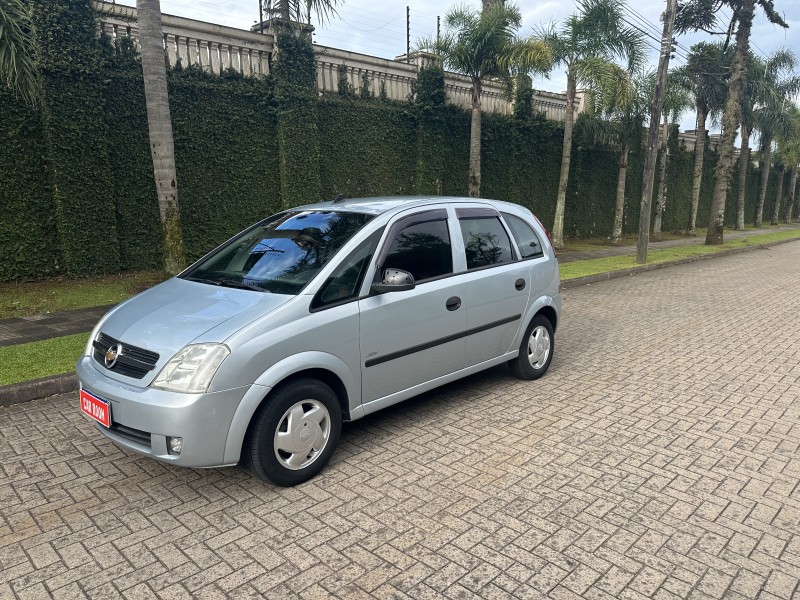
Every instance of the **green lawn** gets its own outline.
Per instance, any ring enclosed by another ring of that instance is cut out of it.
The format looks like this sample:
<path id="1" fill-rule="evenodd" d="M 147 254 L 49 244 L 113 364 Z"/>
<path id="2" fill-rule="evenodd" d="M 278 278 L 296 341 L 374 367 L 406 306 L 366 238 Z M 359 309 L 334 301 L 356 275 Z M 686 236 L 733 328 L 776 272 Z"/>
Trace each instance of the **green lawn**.
<path id="1" fill-rule="evenodd" d="M 81 333 L 73 335 L 35 342 L 4 347 L 0 347 L 0 385 L 6 385 L 73 371 L 76 363 L 84 349 L 90 333 Z"/>
<path id="2" fill-rule="evenodd" d="M 701 243 L 694 245 L 658 250 L 648 252 L 648 264 L 669 262 L 697 256 L 717 253 L 746 246 L 767 244 L 788 239 L 800 238 L 800 229 L 793 229 L 733 240 L 718 246 L 707 246 Z M 635 258 L 635 248 L 632 248 L 631 255 L 592 259 L 560 264 L 561 279 L 565 280 L 619 270 L 627 269 L 639 266 Z"/>
<path id="3" fill-rule="evenodd" d="M 0 319 L 42 314 L 70 309 L 115 304 L 166 279 L 167 275 L 159 271 L 145 271 L 100 277 L 73 279 L 59 278 L 42 281 L 0 284 Z"/>

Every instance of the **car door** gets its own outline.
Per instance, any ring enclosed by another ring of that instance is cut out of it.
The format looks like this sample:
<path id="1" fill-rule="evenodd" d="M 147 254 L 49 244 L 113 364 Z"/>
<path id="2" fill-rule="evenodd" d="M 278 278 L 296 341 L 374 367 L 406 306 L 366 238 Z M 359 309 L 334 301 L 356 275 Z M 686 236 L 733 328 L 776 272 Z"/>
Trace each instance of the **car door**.
<path id="1" fill-rule="evenodd" d="M 375 263 L 375 274 L 379 278 L 385 269 L 400 269 L 411 273 L 415 280 L 415 289 L 370 295 L 359 301 L 362 366 L 362 397 L 365 404 L 458 371 L 464 366 L 466 315 L 463 303 L 466 288 L 462 277 L 453 275 L 452 229 L 446 209 L 424 210 L 400 217 L 390 226 Z"/>
<path id="2" fill-rule="evenodd" d="M 466 366 L 472 366 L 501 356 L 509 351 L 520 327 L 528 305 L 531 285 L 529 268 L 526 262 L 520 262 L 517 250 L 497 211 L 488 207 L 456 208 L 459 228 L 463 242 L 463 258 L 466 262 L 466 301 L 467 335 L 465 353 Z"/>

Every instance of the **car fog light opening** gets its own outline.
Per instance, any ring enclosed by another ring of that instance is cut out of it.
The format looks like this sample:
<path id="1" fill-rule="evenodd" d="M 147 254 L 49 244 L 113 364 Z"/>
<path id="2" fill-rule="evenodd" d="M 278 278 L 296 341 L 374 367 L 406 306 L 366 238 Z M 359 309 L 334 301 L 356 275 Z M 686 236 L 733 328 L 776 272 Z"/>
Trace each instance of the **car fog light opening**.
<path id="1" fill-rule="evenodd" d="M 168 450 L 169 454 L 180 455 L 182 450 L 183 438 L 181 437 L 167 437 L 167 442 Z"/>

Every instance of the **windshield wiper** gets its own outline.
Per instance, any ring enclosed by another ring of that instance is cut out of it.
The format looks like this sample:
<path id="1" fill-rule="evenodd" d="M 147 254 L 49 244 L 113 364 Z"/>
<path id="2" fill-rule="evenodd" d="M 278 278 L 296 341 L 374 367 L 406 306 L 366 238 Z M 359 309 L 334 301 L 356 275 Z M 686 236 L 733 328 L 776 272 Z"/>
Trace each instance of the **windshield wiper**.
<path id="1" fill-rule="evenodd" d="M 269 291 L 264 288 L 231 279 L 220 279 L 216 280 L 194 277 L 190 276 L 186 276 L 185 279 L 192 281 L 209 284 L 217 286 L 227 287 L 241 289 L 246 289 L 261 292 L 265 292 Z"/>
<path id="2" fill-rule="evenodd" d="M 242 289 L 246 289 L 261 292 L 267 292 L 268 290 L 259 286 L 254 285 L 246 283 L 242 281 L 238 281 L 231 279 L 222 279 L 218 281 L 218 285 L 221 285 L 227 287 Z"/>

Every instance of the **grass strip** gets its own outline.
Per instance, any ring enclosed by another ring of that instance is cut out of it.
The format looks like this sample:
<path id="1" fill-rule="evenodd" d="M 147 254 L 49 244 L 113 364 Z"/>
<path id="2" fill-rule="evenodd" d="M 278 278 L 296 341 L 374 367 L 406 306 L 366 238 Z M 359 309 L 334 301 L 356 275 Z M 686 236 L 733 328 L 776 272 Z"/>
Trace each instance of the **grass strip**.
<path id="1" fill-rule="evenodd" d="M 707 246 L 703 244 L 676 247 L 650 251 L 648 255 L 648 264 L 671 262 L 702 255 L 714 254 L 738 248 L 756 245 L 766 245 L 770 243 L 790 239 L 800 239 L 800 228 L 772 233 L 756 235 L 750 238 L 741 238 L 716 246 Z M 633 268 L 640 266 L 636 261 L 635 250 L 633 247 L 630 255 L 592 259 L 559 264 L 562 281 L 603 273 Z"/>
<path id="2" fill-rule="evenodd" d="M 40 341 L 3 347 L 0 347 L 0 385 L 6 385 L 74 371 L 76 362 L 84 349 L 89 336 L 88 332 Z"/>
<path id="3" fill-rule="evenodd" d="M 168 277 L 160 271 L 143 271 L 100 277 L 75 279 L 59 278 L 42 281 L 0 284 L 0 319 L 50 313 L 71 309 L 116 304 L 129 297 L 163 281 Z"/>

